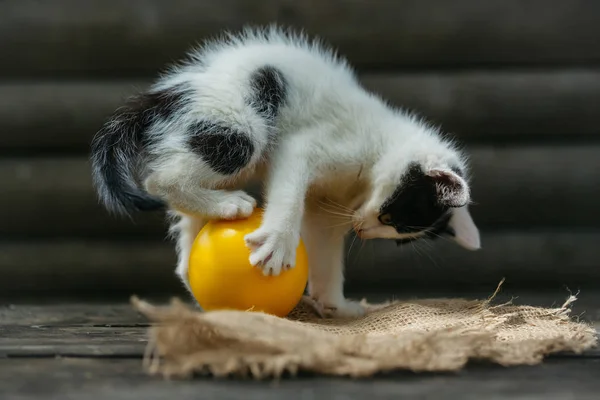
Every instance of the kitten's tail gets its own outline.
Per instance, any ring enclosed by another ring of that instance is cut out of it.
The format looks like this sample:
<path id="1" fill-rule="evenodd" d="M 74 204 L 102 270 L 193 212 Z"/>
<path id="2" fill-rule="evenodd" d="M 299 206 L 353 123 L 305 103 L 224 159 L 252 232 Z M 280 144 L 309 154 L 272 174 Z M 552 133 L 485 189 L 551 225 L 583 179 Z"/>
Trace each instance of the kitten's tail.
<path id="1" fill-rule="evenodd" d="M 91 162 L 93 183 L 100 200 L 110 212 L 127 215 L 135 211 L 148 211 L 162 209 L 166 205 L 159 199 L 151 196 L 139 186 L 141 158 L 144 152 L 142 141 L 148 127 L 152 123 L 148 119 L 148 111 L 139 108 L 127 106 L 117 112 L 101 129 L 95 136 L 91 145 Z"/>

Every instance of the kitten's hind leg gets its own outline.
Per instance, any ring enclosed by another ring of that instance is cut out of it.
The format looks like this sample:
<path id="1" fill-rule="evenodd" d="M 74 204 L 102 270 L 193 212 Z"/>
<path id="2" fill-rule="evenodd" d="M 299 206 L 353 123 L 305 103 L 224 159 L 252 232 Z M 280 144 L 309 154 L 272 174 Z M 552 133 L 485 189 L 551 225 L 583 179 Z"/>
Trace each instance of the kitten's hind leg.
<path id="1" fill-rule="evenodd" d="M 146 186 L 149 193 L 165 200 L 171 208 L 185 214 L 194 215 L 198 217 L 202 217 L 208 220 L 217 219 L 231 219 L 244 218 L 250 216 L 256 206 L 256 200 L 245 192 L 241 190 L 228 190 L 208 189 L 203 187 L 194 179 L 188 181 L 181 179 L 175 182 L 167 183 L 150 175 L 146 182 Z"/>
<path id="2" fill-rule="evenodd" d="M 188 291 L 191 293 L 191 289 L 189 285 L 188 273 L 189 259 L 192 246 L 195 239 L 200 231 L 206 223 L 204 219 L 180 213 L 173 213 L 173 217 L 177 220 L 170 226 L 170 233 L 176 242 L 177 260 L 176 274 L 180 279 Z"/>
<path id="3" fill-rule="evenodd" d="M 204 217 L 208 219 L 234 219 L 250 216 L 257 202 L 250 196 L 241 190 L 233 190 L 242 186 L 255 174 L 257 164 L 262 158 L 267 132 L 263 129 L 243 129 L 233 124 L 213 123 L 202 120 L 189 124 L 179 139 L 165 139 L 161 146 L 169 150 L 159 149 L 162 154 L 150 163 L 148 170 L 152 172 L 144 179 L 144 185 L 147 192 L 167 202 L 169 207 L 184 213 Z"/>

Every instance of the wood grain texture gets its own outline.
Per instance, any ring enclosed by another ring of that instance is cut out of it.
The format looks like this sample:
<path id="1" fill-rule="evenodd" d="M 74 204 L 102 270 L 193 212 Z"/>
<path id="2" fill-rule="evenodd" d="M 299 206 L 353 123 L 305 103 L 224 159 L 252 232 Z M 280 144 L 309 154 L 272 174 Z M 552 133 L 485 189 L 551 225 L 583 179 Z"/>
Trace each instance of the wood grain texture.
<path id="1" fill-rule="evenodd" d="M 108 296 L 125 302 L 132 294 L 171 293 L 185 294 L 183 287 L 174 274 L 175 254 L 173 244 L 157 241 L 118 241 L 50 240 L 39 242 L 32 241 L 18 242 L 7 242 L 0 245 L 0 263 L 5 278 L 0 285 L 0 293 L 5 299 L 18 298 L 19 294 L 59 296 Z"/>
<path id="2" fill-rule="evenodd" d="M 507 142 L 524 142 L 543 143 L 549 140 L 568 144 L 581 139 L 594 140 L 599 132 L 594 104 L 600 103 L 600 72 L 596 70 L 569 69 L 552 71 L 503 69 L 499 70 L 471 70 L 459 72 L 398 74 L 370 74 L 363 77 L 364 86 L 387 99 L 394 105 L 409 109 L 441 126 L 443 131 L 450 133 L 464 142 L 471 143 L 485 142 L 500 145 Z"/>
<path id="3" fill-rule="evenodd" d="M 0 357 L 66 357 L 70 356 L 83 357 L 126 357 L 141 358 L 147 342 L 145 327 L 124 328 L 120 327 L 114 328 L 81 327 L 69 328 L 41 327 L 37 326 L 29 327 L 1 326 L 0 331 Z"/>
<path id="4" fill-rule="evenodd" d="M 22 304 L 6 307 L 0 306 L 0 357 L 18 358 L 53 357 L 112 357 L 141 359 L 147 342 L 147 329 L 150 325 L 127 303 L 91 303 L 81 302 L 74 302 L 38 305 Z M 585 320 L 593 324 L 600 310 L 597 293 L 592 292 L 590 296 L 583 296 L 583 302 L 576 302 L 572 311 L 577 314 L 585 312 Z M 524 291 L 524 298 L 519 298 L 517 303 L 550 307 L 557 299 L 550 295 Z M 466 297 L 478 299 L 489 297 L 489 293 L 479 294 L 469 292 Z M 584 357 L 600 357 L 600 353 L 596 348 L 585 352 Z M 498 305 L 511 299 L 504 294 L 500 294 L 496 300 Z M 564 353 L 555 356 L 576 356 Z M 380 298 L 387 299 L 383 293 L 379 293 Z M 402 298 L 411 298 L 404 294 L 400 294 Z M 164 304 L 164 301 L 158 301 L 154 304 Z M 371 298 L 370 301 L 384 301 Z"/>
<path id="5" fill-rule="evenodd" d="M 181 58 L 188 49 L 203 39 L 216 34 L 224 29 L 239 29 L 246 24 L 263 24 L 275 20 L 277 13 L 277 0 L 267 0 L 249 2 L 237 0 L 203 1 L 176 0 L 168 2 L 157 0 L 134 0 L 125 2 L 117 0 L 94 0 L 83 3 L 76 0 L 55 0 L 47 2 L 40 2 L 33 0 L 10 0 L 0 3 L 0 48 L 4 54 L 11 54 L 11 62 L 1 64 L 0 74 L 17 77 L 75 75 L 137 75 L 145 73 L 153 75 L 167 63 Z"/>
<path id="6" fill-rule="evenodd" d="M 362 74 L 361 80 L 366 88 L 380 95 L 394 105 L 411 110 L 441 126 L 443 130 L 468 143 L 499 143 L 521 141 L 544 141 L 549 139 L 565 143 L 583 139 L 595 140 L 600 132 L 597 125 L 595 104 L 600 103 L 600 72 L 596 69 L 583 70 L 569 69 L 550 71 L 528 70 L 418 73 Z M 91 139 L 114 110 L 122 105 L 126 97 L 148 86 L 148 81 L 140 80 L 112 81 L 41 81 L 0 84 L 0 130 L 8 133 L 0 136 L 0 151 L 7 153 L 13 151 L 26 154 L 57 151 L 88 152 Z"/>
<path id="7" fill-rule="evenodd" d="M 600 213 L 596 213 L 600 174 L 600 145 L 578 146 L 559 147 L 542 146 L 499 148 L 488 146 L 479 146 L 468 148 L 472 165 L 472 198 L 476 204 L 471 207 L 476 223 L 484 229 L 523 229 L 560 227 L 593 228 L 600 224 Z M 3 183 L 3 194 L 0 199 L 0 236 L 15 238 L 72 237 L 150 238 L 159 239 L 166 237 L 166 221 L 161 213 L 137 214 L 133 220 L 108 214 L 99 203 L 93 190 L 88 162 L 84 157 L 66 158 L 38 158 L 0 159 L 0 179 Z M 258 186 L 249 190 L 255 197 L 261 193 Z"/>
<path id="8" fill-rule="evenodd" d="M 28 303 L 8 304 L 0 303 L 0 322 L 1 326 L 42 327 L 106 327 L 110 328 L 117 326 L 123 327 L 146 326 L 148 321 L 133 309 L 133 307 L 128 303 L 121 300 L 117 302 L 104 301 L 99 303 L 73 302 L 51 302 L 53 303 L 35 301 Z"/>
<path id="9" fill-rule="evenodd" d="M 600 233 L 550 230 L 531 232 L 482 232 L 483 248 L 476 252 L 467 251 L 449 242 L 424 243 L 398 248 L 392 243 L 384 241 L 371 241 L 364 244 L 355 243 L 348 253 L 346 289 L 351 292 L 387 291 L 395 292 L 420 288 L 425 289 L 468 290 L 483 289 L 492 291 L 502 278 L 506 278 L 508 287 L 544 287 L 562 290 L 567 294 L 566 289 L 594 288 L 600 277 L 597 261 L 600 257 L 600 250 L 597 245 Z M 175 295 L 190 298 L 174 274 L 175 254 L 173 244 L 153 241 L 118 241 L 89 242 L 68 240 L 63 241 L 17 242 L 0 242 L 0 269 L 4 278 L 0 281 L 0 298 L 7 299 L 30 298 L 36 296 L 81 298 L 110 298 L 125 301 L 133 294 L 144 296 Z"/>
<path id="10" fill-rule="evenodd" d="M 123 104 L 126 97 L 147 86 L 146 82 L 129 81 L 125 82 L 76 82 L 44 81 L 38 82 L 5 83 L 0 86 L 0 129 L 5 133 L 0 138 L 0 151 L 14 150 L 32 153 L 42 151 L 75 151 L 88 154 L 92 137 L 101 127 L 107 117 Z"/>
<path id="11" fill-rule="evenodd" d="M 0 389 L 9 399 L 28 400 L 46 399 L 57 400 L 85 399 L 94 400 L 113 399 L 117 400 L 134 399 L 156 400 L 165 398 L 223 400 L 227 399 L 272 400 L 284 398 L 292 400 L 313 400 L 329 398 L 350 399 L 359 398 L 396 399 L 400 397 L 407 399 L 437 398 L 443 393 L 443 398 L 451 400 L 479 400 L 483 398 L 494 400 L 523 399 L 534 400 L 595 399 L 600 386 L 597 376 L 600 371 L 600 362 L 596 359 L 550 360 L 540 366 L 507 368 L 494 366 L 472 365 L 462 372 L 454 374 L 426 374 L 394 373 L 363 380 L 337 379 L 305 376 L 300 379 L 283 379 L 277 382 L 258 382 L 250 380 L 224 380 L 202 379 L 172 381 L 146 375 L 141 368 L 141 360 L 129 359 L 103 359 L 60 358 L 56 359 L 0 359 Z"/>
<path id="12" fill-rule="evenodd" d="M 282 20 L 326 38 L 363 69 L 389 69 L 407 67 L 465 67 L 484 64 L 489 65 L 523 64 L 534 65 L 596 63 L 599 59 L 600 52 L 594 49 L 596 41 L 598 3 L 582 0 L 550 5 L 542 0 L 516 1 L 495 0 L 483 2 L 464 0 L 449 2 L 442 0 L 412 0 L 399 2 L 392 0 L 371 1 L 359 0 L 339 0 L 323 2 L 319 0 L 299 1 L 288 0 L 283 11 Z"/>
<path id="13" fill-rule="evenodd" d="M 4 221 L 3 235 L 11 237 L 23 236 L 32 238 L 36 237 L 87 236 L 109 235 L 114 238 L 131 236 L 159 238 L 166 237 L 166 227 L 164 217 L 161 213 L 149 213 L 140 218 L 136 216 L 133 220 L 117 216 L 111 216 L 99 203 L 91 183 L 91 172 L 86 158 L 73 158 L 31 159 L 0 159 L 0 181 L 5 182 L 6 186 L 0 200 L 0 220 Z"/>
<path id="14" fill-rule="evenodd" d="M 450 3 L 443 0 L 376 1 L 352 0 L 319 1 L 265 0 L 248 2 L 243 0 L 202 1 L 176 0 L 167 3 L 157 0 L 97 0 L 82 2 L 75 0 L 58 0 L 43 2 L 32 0 L 7 0 L 0 3 L 0 49 L 3 54 L 11 54 L 10 61 L 1 65 L 0 73 L 6 76 L 30 76 L 71 74 L 98 75 L 153 74 L 166 63 L 181 57 L 188 47 L 225 29 L 236 30 L 247 24 L 265 24 L 273 22 L 305 29 L 311 34 L 318 34 L 336 47 L 361 69 L 395 69 L 405 67 L 449 67 L 475 65 L 506 65 L 591 64 L 600 62 L 600 51 L 596 40 L 600 31 L 597 19 L 600 5 L 592 0 L 575 0 L 550 4 L 543 0 L 516 1 L 494 0 L 483 2 L 472 0 L 458 0 Z"/>
<path id="15" fill-rule="evenodd" d="M 600 254 L 596 254 L 598 232 L 559 231 L 551 229 L 547 231 L 514 232 L 482 232 L 482 249 L 472 253 L 446 240 L 398 247 L 388 241 L 369 241 L 363 246 L 355 244 L 349 253 L 347 265 L 347 286 L 352 289 L 387 287 L 434 286 L 451 290 L 466 290 L 483 287 L 494 288 L 504 277 L 509 286 L 529 286 L 537 288 L 563 289 L 566 297 L 568 290 L 576 291 L 580 288 L 596 289 L 597 260 Z"/>

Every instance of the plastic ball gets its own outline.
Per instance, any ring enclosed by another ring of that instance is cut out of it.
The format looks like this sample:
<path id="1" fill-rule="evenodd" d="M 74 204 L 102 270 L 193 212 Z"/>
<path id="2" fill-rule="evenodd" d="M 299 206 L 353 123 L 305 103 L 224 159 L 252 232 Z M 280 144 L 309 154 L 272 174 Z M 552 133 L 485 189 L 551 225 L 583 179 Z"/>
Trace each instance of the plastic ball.
<path id="1" fill-rule="evenodd" d="M 288 270 L 282 270 L 278 276 L 264 276 L 260 268 L 252 266 L 249 261 L 250 249 L 245 245 L 244 236 L 259 228 L 262 218 L 262 210 L 257 209 L 249 218 L 234 220 L 216 220 L 208 222 L 199 233 L 192 246 L 189 262 L 188 275 L 191 291 L 201 307 L 206 311 L 221 310 L 225 309 L 262 312 L 282 317 L 286 316 L 298 303 L 302 297 L 308 280 L 308 264 L 306 251 L 301 240 L 296 253 L 296 266 Z"/>

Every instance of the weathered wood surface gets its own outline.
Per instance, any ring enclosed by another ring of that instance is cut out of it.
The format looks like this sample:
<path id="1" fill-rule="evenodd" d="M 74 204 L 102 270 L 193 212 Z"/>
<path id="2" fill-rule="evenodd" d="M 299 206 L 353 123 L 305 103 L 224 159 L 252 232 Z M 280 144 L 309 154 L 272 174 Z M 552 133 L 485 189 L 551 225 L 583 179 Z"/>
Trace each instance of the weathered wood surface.
<path id="1" fill-rule="evenodd" d="M 142 358 L 147 340 L 148 321 L 135 312 L 130 304 L 121 301 L 113 303 L 52 303 L 44 305 L 16 304 L 11 305 L 0 303 L 0 357 L 35 357 L 78 356 L 85 357 L 112 356 Z M 585 321 L 595 324 L 600 313 L 598 292 L 581 293 L 581 299 L 573 305 L 572 314 L 577 315 L 582 314 Z M 514 303 L 540 306 L 555 306 L 565 300 L 563 296 L 532 292 L 524 292 L 522 298 L 518 298 Z M 463 292 L 459 296 L 477 299 L 488 298 L 491 292 Z M 373 295 L 365 294 L 370 301 L 384 301 L 391 297 L 380 292 Z M 511 299 L 511 292 L 499 294 L 495 301 L 500 304 Z M 458 296 L 457 292 L 447 291 L 426 297 Z M 592 349 L 585 354 L 591 357 L 600 355 L 598 349 Z M 414 297 L 405 293 L 399 293 L 395 298 L 402 299 Z M 164 304 L 165 300 L 155 300 L 154 304 Z"/>
<path id="2" fill-rule="evenodd" d="M 566 143 L 587 138 L 593 140 L 600 132 L 597 125 L 595 105 L 600 103 L 600 73 L 597 69 L 581 70 L 568 69 L 553 71 L 481 71 L 392 74 L 367 74 L 360 76 L 364 86 L 388 99 L 392 104 L 410 109 L 442 126 L 443 130 L 468 143 L 487 142 L 495 143 L 552 139 Z M 88 152 L 90 140 L 114 110 L 122 105 L 127 96 L 148 86 L 148 81 L 140 80 L 121 81 L 42 81 L 6 83 L 0 85 L 0 130 L 6 133 L 0 137 L 0 152 L 17 151 L 24 154 L 55 151 Z"/>
<path id="3" fill-rule="evenodd" d="M 507 229 L 562 228 L 596 228 L 600 223 L 600 213 L 596 213 L 599 190 L 597 183 L 600 179 L 600 146 L 595 145 L 559 147 L 545 146 L 497 148 L 486 146 L 468 148 L 471 159 L 473 180 L 472 195 L 475 204 L 471 207 L 474 217 L 481 228 L 489 230 Z M 24 237 L 32 238 L 41 237 L 143 237 L 159 239 L 166 237 L 166 221 L 162 213 L 138 214 L 132 220 L 110 214 L 100 205 L 92 186 L 88 160 L 83 157 L 61 158 L 28 158 L 0 159 L 0 180 L 3 184 L 3 192 L 0 198 L 0 235 L 13 238 Z M 259 196 L 259 187 L 252 187 L 250 192 Z"/>
<path id="4" fill-rule="evenodd" d="M 60 329 L 35 328 L 31 329 L 18 328 L 0 328 L 0 332 L 4 335 L 16 335 L 0 338 L 0 357 L 101 357 L 124 357 L 141 358 L 146 344 L 145 330 L 139 328 L 127 330 L 121 328 L 113 329 L 100 328 Z"/>
<path id="5" fill-rule="evenodd" d="M 247 24 L 263 24 L 273 22 L 306 29 L 310 34 L 318 34 L 338 48 L 362 69 L 394 69 L 404 67 L 490 65 L 522 64 L 539 65 L 560 64 L 591 64 L 600 62 L 600 50 L 596 43 L 600 28 L 597 17 L 600 6 L 595 0 L 575 0 L 550 4 L 543 0 L 516 1 L 494 0 L 483 2 L 475 0 L 460 0 L 449 2 L 442 0 L 379 1 L 349 0 L 322 1 L 266 0 L 248 2 L 244 0 L 217 0 L 197 2 L 178 0 L 167 2 L 156 0 L 96 0 L 83 2 L 75 0 L 57 0 L 42 2 L 31 0 L 8 0 L 0 3 L 0 52 L 11 55 L 0 66 L 0 73 L 6 76 L 73 75 L 152 74 L 165 63 L 179 58 L 190 46 L 225 29 L 236 30 Z"/>
<path id="6" fill-rule="evenodd" d="M 451 400 L 511 400 L 516 399 L 539 400 L 597 400 L 600 383 L 597 377 L 600 372 L 600 359 L 551 360 L 541 366 L 506 368 L 495 366 L 474 365 L 457 374 L 432 374 L 418 375 L 407 373 L 388 374 L 374 379 L 353 380 L 312 377 L 303 377 L 299 379 L 286 379 L 276 382 L 258 382 L 250 380 L 223 380 L 201 379 L 180 381 L 176 380 L 169 381 L 146 375 L 140 368 L 140 361 L 129 359 L 101 359 L 60 358 L 56 359 L 0 359 L 0 392 L 5 394 L 7 400 L 32 400 L 36 399 L 65 400 L 123 400 L 128 399 L 161 400 L 167 398 L 220 400 L 229 399 L 274 400 L 283 398 L 293 400 L 311 400 L 331 398 L 342 399 L 368 398 L 375 399 L 425 399 L 442 397 Z"/>
<path id="7" fill-rule="evenodd" d="M 404 291 L 414 286 L 424 290 L 492 288 L 505 276 L 508 285 L 518 287 L 545 287 L 562 290 L 566 287 L 574 291 L 580 288 L 595 288 L 600 278 L 600 271 L 598 267 L 600 234 L 595 233 L 548 230 L 529 232 L 482 232 L 483 249 L 476 252 L 469 252 L 447 241 L 427 242 L 397 248 L 395 244 L 385 241 L 355 242 L 349 254 L 346 289 L 350 291 L 379 290 Z M 2 275 L 0 282 L 0 297 L 7 299 L 35 296 L 92 298 L 97 297 L 127 299 L 131 294 L 148 295 L 187 295 L 173 272 L 176 262 L 173 244 L 159 241 L 110 241 L 56 240 L 44 241 L 0 242 L 0 268 Z"/>
<path id="8" fill-rule="evenodd" d="M 517 397 L 535 399 L 596 398 L 600 383 L 596 378 L 600 370 L 600 354 L 595 348 L 582 355 L 560 354 L 547 359 L 544 364 L 532 367 L 506 368 L 473 364 L 463 371 L 455 374 L 425 374 L 395 373 L 364 380 L 338 379 L 304 376 L 299 379 L 283 379 L 277 383 L 236 380 L 201 379 L 182 381 L 170 381 L 147 375 L 142 368 L 142 357 L 146 341 L 144 320 L 126 303 L 59 303 L 42 305 L 0 305 L 0 395 L 7 400 L 42 399 L 162 399 L 166 397 L 220 399 L 276 399 L 280 398 L 317 399 L 329 397 L 334 391 L 339 398 L 352 398 L 358 395 L 380 398 L 429 398 L 443 392 L 448 399 L 513 399 Z M 584 309 L 589 322 L 599 315 L 598 294 L 592 293 L 574 304 L 573 314 L 580 314 Z M 561 298 L 529 292 L 517 301 L 523 304 L 550 305 Z M 488 297 L 486 292 L 465 296 L 472 298 Z M 508 294 L 501 294 L 497 301 L 504 301 Z"/>
<path id="9" fill-rule="evenodd" d="M 7 326 L 47 327 L 51 326 L 70 327 L 90 327 L 143 326 L 147 325 L 147 320 L 133 309 L 130 304 L 123 301 L 111 302 L 105 301 L 99 303 L 63 302 L 53 302 L 41 304 L 39 302 L 11 304 L 4 301 L 0 303 L 0 325 Z"/>
<path id="10" fill-rule="evenodd" d="M 98 303 L 94 304 L 76 303 L 61 303 L 41 305 L 19 304 L 1 305 L 0 310 L 0 357 L 49 357 L 64 356 L 87 357 L 128 357 L 141 358 L 147 341 L 146 329 L 149 325 L 147 320 L 140 315 L 128 304 L 122 301 L 118 303 Z"/>

